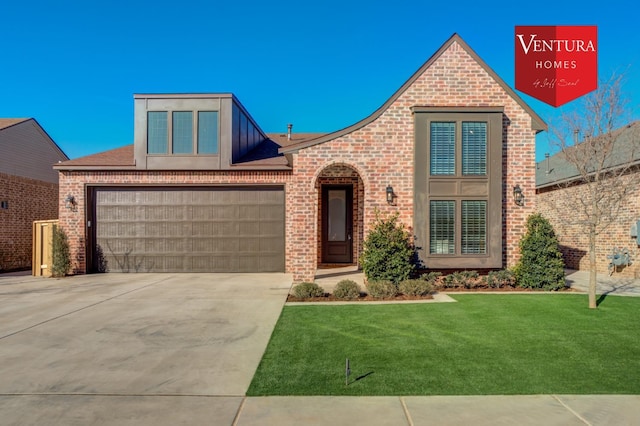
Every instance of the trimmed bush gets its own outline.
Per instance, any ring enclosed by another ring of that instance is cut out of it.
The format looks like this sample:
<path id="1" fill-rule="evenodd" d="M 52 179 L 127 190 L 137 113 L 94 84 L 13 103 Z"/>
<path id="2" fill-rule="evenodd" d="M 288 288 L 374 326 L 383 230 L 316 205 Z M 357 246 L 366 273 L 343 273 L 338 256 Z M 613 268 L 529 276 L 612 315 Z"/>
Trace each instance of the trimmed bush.
<path id="1" fill-rule="evenodd" d="M 477 271 L 457 271 L 444 277 L 443 283 L 446 288 L 464 288 L 469 289 L 478 287 L 481 282 L 479 275 Z"/>
<path id="2" fill-rule="evenodd" d="M 540 214 L 536 213 L 528 217 L 526 224 L 527 231 L 520 242 L 521 259 L 514 269 L 515 276 L 517 285 L 524 288 L 551 290 L 558 290 L 565 287 L 564 263 L 559 248 L 559 243 L 552 226 L 549 221 Z"/>
<path id="3" fill-rule="evenodd" d="M 316 297 L 322 297 L 324 294 L 324 289 L 317 284 L 312 282 L 304 282 L 294 286 L 293 291 L 294 296 L 302 299 Z"/>
<path id="4" fill-rule="evenodd" d="M 433 284 L 438 280 L 438 278 L 442 276 L 442 273 L 437 271 L 431 271 L 433 272 L 426 273 L 421 275 L 420 279 L 427 281 Z"/>
<path id="5" fill-rule="evenodd" d="M 413 262 L 415 252 L 410 234 L 403 223 L 399 222 L 397 212 L 387 217 L 381 217 L 379 212 L 376 212 L 376 218 L 368 235 L 364 242 L 364 249 L 360 261 L 365 275 L 368 281 L 388 280 L 396 284 L 403 280 L 410 278 L 416 268 Z"/>
<path id="6" fill-rule="evenodd" d="M 367 288 L 368 294 L 374 298 L 379 299 L 391 298 L 397 295 L 398 291 L 398 286 L 392 282 L 388 280 L 377 280 L 375 281 L 369 281 L 367 284 Z"/>
<path id="7" fill-rule="evenodd" d="M 360 291 L 359 287 L 357 283 L 351 280 L 342 280 L 337 283 L 334 289 L 333 295 L 339 299 L 350 300 L 357 299 L 360 295 Z"/>
<path id="8" fill-rule="evenodd" d="M 68 239 L 64 230 L 57 226 L 54 226 L 53 230 L 52 249 L 52 277 L 65 277 L 71 267 L 71 259 Z"/>
<path id="9" fill-rule="evenodd" d="M 490 288 L 494 288 L 515 287 L 515 278 L 513 273 L 509 270 L 501 270 L 499 271 L 493 271 L 489 272 L 486 279 L 487 285 Z"/>
<path id="10" fill-rule="evenodd" d="M 400 292 L 405 295 L 414 296 L 425 296 L 431 294 L 433 287 L 431 282 L 426 280 L 418 279 L 411 279 L 409 280 L 405 280 L 401 282 L 398 287 Z"/>

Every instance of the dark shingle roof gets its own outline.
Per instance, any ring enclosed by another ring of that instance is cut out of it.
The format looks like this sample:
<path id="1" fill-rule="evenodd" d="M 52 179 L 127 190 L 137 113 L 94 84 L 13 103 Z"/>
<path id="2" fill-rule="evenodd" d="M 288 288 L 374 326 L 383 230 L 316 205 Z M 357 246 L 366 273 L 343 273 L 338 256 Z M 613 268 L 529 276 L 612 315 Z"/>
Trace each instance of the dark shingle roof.
<path id="1" fill-rule="evenodd" d="M 296 144 L 301 143 L 321 137 L 326 135 L 328 133 L 292 133 L 289 140 L 287 133 L 268 133 L 267 136 L 273 141 L 281 147 L 285 147 Z"/>
<path id="2" fill-rule="evenodd" d="M 635 122 L 613 131 L 614 139 L 612 153 L 606 159 L 606 168 L 613 168 L 625 164 L 629 164 L 629 159 L 633 163 L 640 162 L 640 121 Z M 536 188 L 538 189 L 553 185 L 571 181 L 580 176 L 576 165 L 567 160 L 564 152 L 559 152 L 554 155 L 536 164 Z"/>
<path id="3" fill-rule="evenodd" d="M 75 167 L 90 168 L 96 168 L 100 167 L 111 168 L 135 168 L 134 155 L 134 145 L 130 144 L 122 147 L 98 153 L 59 163 L 53 167 L 57 169 L 67 169 Z"/>

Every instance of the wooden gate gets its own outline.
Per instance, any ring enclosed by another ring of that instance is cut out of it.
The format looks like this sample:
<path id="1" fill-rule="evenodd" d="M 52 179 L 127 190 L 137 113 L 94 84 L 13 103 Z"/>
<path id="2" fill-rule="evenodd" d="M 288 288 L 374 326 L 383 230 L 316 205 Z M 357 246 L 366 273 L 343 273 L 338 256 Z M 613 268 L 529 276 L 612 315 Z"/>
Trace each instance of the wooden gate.
<path id="1" fill-rule="evenodd" d="M 33 243 L 32 266 L 32 276 L 43 276 L 48 277 L 52 275 L 51 269 L 52 265 L 52 253 L 53 233 L 54 227 L 58 226 L 58 220 L 46 220 L 42 221 L 37 221 L 33 222 Z"/>

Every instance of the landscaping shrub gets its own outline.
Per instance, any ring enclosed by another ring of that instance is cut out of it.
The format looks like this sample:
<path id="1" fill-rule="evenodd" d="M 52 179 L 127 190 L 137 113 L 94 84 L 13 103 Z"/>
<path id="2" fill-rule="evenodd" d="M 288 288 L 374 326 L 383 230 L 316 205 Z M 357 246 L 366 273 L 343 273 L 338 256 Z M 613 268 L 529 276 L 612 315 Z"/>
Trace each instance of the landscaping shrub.
<path id="1" fill-rule="evenodd" d="M 486 281 L 489 288 L 494 288 L 515 287 L 515 278 L 513 273 L 509 270 L 501 270 L 499 271 L 492 271 L 488 273 Z"/>
<path id="2" fill-rule="evenodd" d="M 398 287 L 400 292 L 403 294 L 413 296 L 425 296 L 431 294 L 433 287 L 431 282 L 426 280 L 420 279 L 410 279 L 400 282 Z"/>
<path id="3" fill-rule="evenodd" d="M 333 294 L 336 298 L 341 299 L 349 300 L 356 299 L 360 296 L 360 290 L 358 284 L 351 280 L 342 280 L 336 284 Z"/>
<path id="4" fill-rule="evenodd" d="M 305 298 L 320 297 L 324 295 L 324 289 L 317 284 L 312 282 L 304 282 L 297 285 L 293 287 L 293 293 L 295 297 L 303 299 Z"/>
<path id="5" fill-rule="evenodd" d="M 517 286 L 527 288 L 550 290 L 558 290 L 565 287 L 564 264 L 556 235 L 550 222 L 541 215 L 537 213 L 528 217 L 526 224 L 527 231 L 520 242 L 521 259 L 514 269 Z"/>
<path id="6" fill-rule="evenodd" d="M 367 280 L 371 281 L 388 280 L 396 284 L 403 280 L 410 278 L 415 268 L 413 261 L 415 252 L 410 233 L 406 228 L 404 224 L 398 221 L 398 212 L 384 218 L 376 211 L 376 218 L 368 235 L 364 242 L 364 249 L 360 261 Z"/>
<path id="7" fill-rule="evenodd" d="M 68 240 L 65 231 L 56 225 L 53 229 L 52 248 L 52 277 L 64 277 L 68 272 L 71 266 L 71 258 Z"/>
<path id="8" fill-rule="evenodd" d="M 433 271 L 432 272 L 426 273 L 421 275 L 420 279 L 427 281 L 433 284 L 437 281 L 438 278 L 442 276 L 442 272 Z"/>
<path id="9" fill-rule="evenodd" d="M 369 281 L 367 284 L 367 288 L 368 294 L 377 299 L 391 298 L 397 295 L 398 291 L 398 286 L 391 281 L 387 280 L 377 280 L 373 281 Z"/>
<path id="10" fill-rule="evenodd" d="M 464 288 L 469 289 L 478 287 L 481 283 L 478 272 L 476 271 L 457 271 L 444 277 L 443 283 L 445 288 Z"/>

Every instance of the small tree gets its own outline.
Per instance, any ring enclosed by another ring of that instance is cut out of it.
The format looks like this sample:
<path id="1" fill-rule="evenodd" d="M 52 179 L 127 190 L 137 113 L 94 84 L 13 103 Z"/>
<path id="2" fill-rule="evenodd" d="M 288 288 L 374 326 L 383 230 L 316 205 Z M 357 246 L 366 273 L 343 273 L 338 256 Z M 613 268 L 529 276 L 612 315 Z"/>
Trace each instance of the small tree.
<path id="1" fill-rule="evenodd" d="M 597 278 L 596 253 L 599 236 L 605 232 L 609 226 L 619 220 L 619 214 L 625 203 L 633 194 L 640 183 L 640 174 L 637 170 L 640 159 L 640 133 L 637 125 L 622 126 L 630 121 L 630 111 L 627 107 L 628 101 L 622 93 L 623 75 L 613 74 L 609 80 L 601 82 L 597 90 L 581 98 L 573 112 L 563 114 L 561 121 L 552 127 L 554 141 L 560 148 L 562 157 L 571 173 L 562 181 L 555 185 L 560 188 L 567 188 L 566 195 L 550 206 L 557 211 L 562 225 L 581 228 L 587 234 L 589 259 L 589 308 L 596 308 L 596 282 Z"/>
<path id="2" fill-rule="evenodd" d="M 57 226 L 53 227 L 52 252 L 52 276 L 57 277 L 64 277 L 68 272 L 71 266 L 71 258 L 68 240 L 65 232 Z"/>
<path id="3" fill-rule="evenodd" d="M 526 225 L 527 231 L 520 242 L 521 259 L 514 269 L 517 285 L 526 288 L 540 288 L 546 290 L 559 290 L 565 286 L 564 264 L 556 235 L 550 222 L 540 214 L 536 213 L 528 217 Z"/>
<path id="4" fill-rule="evenodd" d="M 364 242 L 364 250 L 360 262 L 368 281 L 388 280 L 396 284 L 406 279 L 410 278 L 415 269 L 415 265 L 412 262 L 415 252 L 410 233 L 398 219 L 398 212 L 384 218 L 376 210 L 376 218 L 368 235 Z"/>

